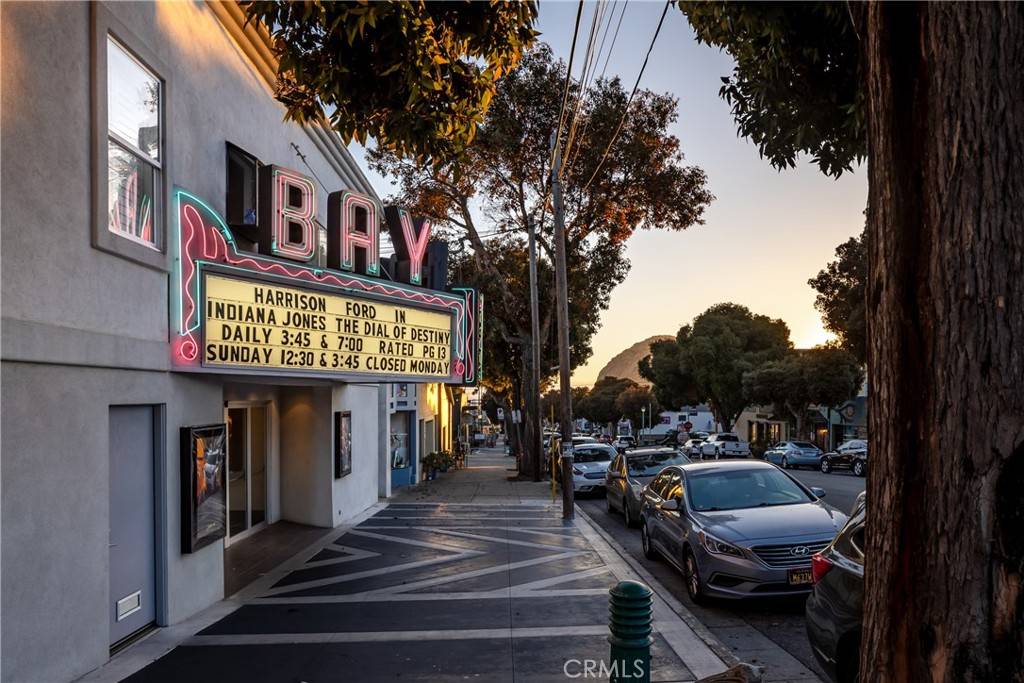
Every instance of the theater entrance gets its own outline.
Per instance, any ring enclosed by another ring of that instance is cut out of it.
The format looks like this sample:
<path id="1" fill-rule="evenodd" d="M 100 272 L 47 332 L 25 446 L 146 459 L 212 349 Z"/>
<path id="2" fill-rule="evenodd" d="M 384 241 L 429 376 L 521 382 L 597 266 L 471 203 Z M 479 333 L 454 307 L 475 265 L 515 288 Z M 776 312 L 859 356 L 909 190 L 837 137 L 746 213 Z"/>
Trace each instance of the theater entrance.
<path id="1" fill-rule="evenodd" d="M 226 479 L 227 503 L 227 534 L 225 546 L 238 541 L 265 527 L 267 522 L 268 480 L 267 471 L 268 449 L 268 406 L 264 403 L 255 404 L 230 402 L 225 411 L 225 420 L 228 426 L 228 451 Z"/>

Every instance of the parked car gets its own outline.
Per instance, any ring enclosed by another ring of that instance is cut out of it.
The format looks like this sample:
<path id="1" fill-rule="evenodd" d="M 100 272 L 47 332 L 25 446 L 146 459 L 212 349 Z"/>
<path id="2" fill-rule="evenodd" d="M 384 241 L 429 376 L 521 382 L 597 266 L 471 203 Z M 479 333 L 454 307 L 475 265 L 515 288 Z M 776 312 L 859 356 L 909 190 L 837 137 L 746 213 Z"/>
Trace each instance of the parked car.
<path id="1" fill-rule="evenodd" d="M 833 682 L 840 683 L 852 683 L 858 679 L 863 597 L 865 513 L 865 493 L 860 493 L 848 522 L 829 546 L 812 558 L 813 591 L 805 605 L 807 634 L 814 654 Z"/>
<path id="2" fill-rule="evenodd" d="M 613 458 L 617 456 L 615 449 L 610 446 L 593 441 L 575 444 L 576 438 L 574 438 L 573 478 L 573 487 L 575 492 L 584 493 L 597 491 L 604 488 L 606 472 Z"/>
<path id="3" fill-rule="evenodd" d="M 763 461 L 692 463 L 667 467 L 644 489 L 641 510 L 641 539 L 644 553 L 648 558 L 665 557 L 682 573 L 689 597 L 698 604 L 710 597 L 738 598 L 761 596 L 804 595 L 812 588 L 811 556 L 825 548 L 847 521 L 846 515 L 822 502 L 825 490 L 806 487 L 783 470 Z"/>
<path id="4" fill-rule="evenodd" d="M 701 450 L 700 446 L 704 442 L 704 438 L 692 438 L 682 443 L 681 450 L 688 456 L 695 459 L 701 459 Z"/>
<path id="5" fill-rule="evenodd" d="M 867 442 L 863 440 L 849 440 L 840 445 L 834 452 L 827 453 L 821 458 L 820 466 L 821 472 L 828 473 L 837 468 L 849 469 L 857 476 L 865 477 L 867 468 Z"/>
<path id="6" fill-rule="evenodd" d="M 765 458 L 768 462 L 779 465 L 784 469 L 803 467 L 819 468 L 824 455 L 820 448 L 810 442 L 802 441 L 783 441 L 765 451 Z"/>
<path id="7" fill-rule="evenodd" d="M 639 522 L 643 488 L 666 466 L 692 463 L 690 458 L 678 450 L 670 447 L 634 449 L 617 455 L 609 466 L 606 474 L 605 493 L 609 512 L 620 511 L 624 515 L 627 526 L 634 526 Z"/>
<path id="8" fill-rule="evenodd" d="M 614 447 L 621 453 L 630 448 L 634 448 L 636 445 L 636 439 L 631 436 L 619 436 L 613 443 Z"/>
<path id="9" fill-rule="evenodd" d="M 701 459 L 711 458 L 717 460 L 723 457 L 750 457 L 749 443 L 740 439 L 735 433 L 715 433 L 709 435 L 706 441 L 701 444 Z"/>

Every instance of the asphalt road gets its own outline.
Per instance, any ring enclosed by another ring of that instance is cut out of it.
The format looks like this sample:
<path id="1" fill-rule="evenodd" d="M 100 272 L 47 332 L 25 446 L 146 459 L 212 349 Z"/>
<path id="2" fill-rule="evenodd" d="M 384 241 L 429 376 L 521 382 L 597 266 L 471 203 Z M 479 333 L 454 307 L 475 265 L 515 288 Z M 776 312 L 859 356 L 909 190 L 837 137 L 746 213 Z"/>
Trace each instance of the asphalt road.
<path id="1" fill-rule="evenodd" d="M 636 558 L 724 643 L 743 661 L 766 666 L 770 675 L 766 680 L 796 680 L 798 675 L 785 673 L 794 663 L 774 659 L 757 641 L 762 636 L 779 646 L 801 664 L 824 681 L 828 680 L 815 660 L 805 633 L 803 598 L 754 599 L 742 601 L 717 601 L 707 606 L 697 606 L 690 601 L 679 573 L 666 562 L 644 559 L 641 547 L 639 530 L 627 528 L 621 514 L 608 514 L 603 494 L 577 498 L 577 502 L 591 518 L 612 535 L 616 541 Z M 804 485 L 822 487 L 826 492 L 825 501 L 846 513 L 850 511 L 856 497 L 865 488 L 865 479 L 840 471 L 829 474 L 808 470 L 790 470 Z M 749 628 L 756 630 L 760 636 L 752 638 Z"/>

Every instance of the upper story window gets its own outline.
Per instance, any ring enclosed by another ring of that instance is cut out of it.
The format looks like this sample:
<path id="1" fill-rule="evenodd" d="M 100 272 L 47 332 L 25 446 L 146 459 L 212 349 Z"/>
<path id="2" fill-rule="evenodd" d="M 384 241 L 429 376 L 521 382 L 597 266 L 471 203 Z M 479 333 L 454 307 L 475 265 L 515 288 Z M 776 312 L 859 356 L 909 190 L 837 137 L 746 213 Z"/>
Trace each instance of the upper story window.
<path id="1" fill-rule="evenodd" d="M 162 191 L 162 135 L 163 89 L 161 79 L 138 60 L 114 38 L 107 36 L 107 160 L 108 208 L 107 227 L 110 232 L 157 250 L 161 249 L 163 240 Z"/>
<path id="2" fill-rule="evenodd" d="M 120 5 L 95 2 L 89 4 L 91 23 L 91 125 L 92 199 L 91 242 L 95 248 L 161 271 L 170 271 L 169 245 L 173 217 L 168 210 L 169 189 L 174 180 L 170 170 L 170 138 L 167 121 L 172 101 L 168 68 L 151 49 L 152 43 L 139 37 L 114 14 Z"/>

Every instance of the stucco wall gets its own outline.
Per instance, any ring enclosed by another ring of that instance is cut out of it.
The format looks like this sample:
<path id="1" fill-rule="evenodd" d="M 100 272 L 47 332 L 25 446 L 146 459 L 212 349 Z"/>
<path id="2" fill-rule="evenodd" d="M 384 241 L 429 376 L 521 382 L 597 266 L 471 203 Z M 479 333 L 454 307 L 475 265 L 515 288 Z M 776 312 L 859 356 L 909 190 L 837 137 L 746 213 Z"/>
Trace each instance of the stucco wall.
<path id="1" fill-rule="evenodd" d="M 377 385 L 362 385 L 350 384 L 336 387 L 333 392 L 333 411 L 352 412 L 352 469 L 351 473 L 333 481 L 332 489 L 333 503 L 332 525 L 337 525 L 377 502 L 382 458 L 386 461 L 386 450 L 381 450 L 381 435 L 387 433 L 387 425 L 380 423 L 379 394 Z M 333 434 L 328 443 L 333 445 Z M 328 454 L 333 459 L 333 453 Z"/>
<path id="2" fill-rule="evenodd" d="M 185 557 L 180 552 L 178 425 L 218 422 L 222 416 L 220 383 L 212 380 L 164 373 L 124 371 L 3 362 L 0 368 L 3 443 L 2 514 L 2 558 L 3 680 L 17 682 L 70 680 L 107 661 L 109 605 L 108 538 L 109 520 L 108 419 L 110 405 L 150 404 L 166 406 L 166 467 L 157 473 L 169 503 L 167 516 L 160 522 L 167 564 L 167 592 L 171 597 L 163 621 L 174 623 L 223 597 L 223 542 L 217 542 Z"/>

